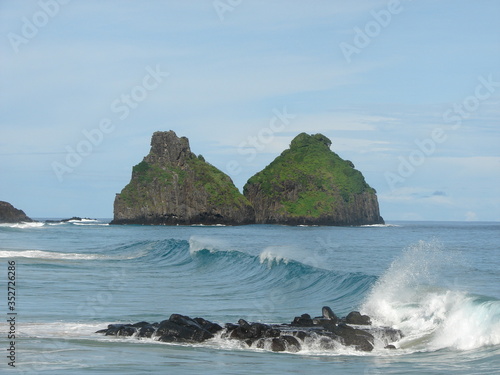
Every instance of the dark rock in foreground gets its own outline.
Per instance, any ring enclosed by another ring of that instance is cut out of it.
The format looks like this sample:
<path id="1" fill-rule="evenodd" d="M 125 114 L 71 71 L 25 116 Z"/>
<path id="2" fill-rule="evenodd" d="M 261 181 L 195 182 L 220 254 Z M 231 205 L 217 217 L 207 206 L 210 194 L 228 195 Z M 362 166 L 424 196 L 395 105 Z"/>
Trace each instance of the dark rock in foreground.
<path id="1" fill-rule="evenodd" d="M 23 211 L 15 208 L 9 203 L 4 201 L 0 201 L 0 223 L 6 223 L 29 222 L 33 222 L 33 220 L 26 215 Z"/>
<path id="2" fill-rule="evenodd" d="M 368 352 L 373 350 L 376 337 L 381 340 L 385 348 L 390 349 L 396 348 L 391 343 L 397 341 L 403 337 L 401 331 L 386 327 L 372 327 L 368 325 L 353 327 L 345 323 L 348 317 L 339 319 L 329 307 L 324 307 L 322 317 L 311 318 L 308 313 L 295 318 L 291 324 L 274 324 L 250 323 L 241 318 L 236 324 L 227 323 L 224 327 L 201 318 L 192 318 L 178 314 L 172 314 L 169 319 L 156 323 L 141 322 L 133 324 L 110 324 L 108 328 L 95 332 L 111 336 L 134 336 L 140 338 L 153 338 L 163 342 L 190 343 L 199 343 L 215 337 L 216 335 L 222 339 L 237 340 L 249 347 L 263 349 L 278 352 L 284 351 L 291 352 L 299 352 L 306 345 L 314 343 L 325 350 L 334 349 L 341 345 Z M 365 315 L 361 316 L 358 312 L 352 312 L 348 316 L 354 313 L 354 316 L 360 315 L 365 323 L 371 319 Z"/>
<path id="3" fill-rule="evenodd" d="M 371 325 L 371 321 L 370 317 L 366 315 L 362 315 L 357 311 L 352 311 L 346 316 L 345 321 L 347 324 L 366 325 Z"/>

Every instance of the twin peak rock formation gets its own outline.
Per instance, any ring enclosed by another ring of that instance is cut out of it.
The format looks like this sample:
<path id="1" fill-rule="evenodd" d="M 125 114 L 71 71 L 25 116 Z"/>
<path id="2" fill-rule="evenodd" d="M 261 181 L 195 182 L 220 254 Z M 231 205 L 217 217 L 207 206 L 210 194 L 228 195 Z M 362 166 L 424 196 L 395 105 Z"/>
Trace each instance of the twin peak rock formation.
<path id="1" fill-rule="evenodd" d="M 204 160 L 202 156 L 197 156 L 191 152 L 188 139 L 184 137 L 179 138 L 173 131 L 153 133 L 150 153 L 133 168 L 131 181 L 115 198 L 113 224 L 178 225 L 202 224 L 207 225 L 279 224 L 290 225 L 356 225 L 379 224 L 384 222 L 380 214 L 375 190 L 366 183 L 363 176 L 350 161 L 342 159 L 330 149 L 331 141 L 321 134 L 310 135 L 302 133 L 295 137 L 288 148 L 264 169 L 249 179 L 241 194 L 227 175 Z"/>

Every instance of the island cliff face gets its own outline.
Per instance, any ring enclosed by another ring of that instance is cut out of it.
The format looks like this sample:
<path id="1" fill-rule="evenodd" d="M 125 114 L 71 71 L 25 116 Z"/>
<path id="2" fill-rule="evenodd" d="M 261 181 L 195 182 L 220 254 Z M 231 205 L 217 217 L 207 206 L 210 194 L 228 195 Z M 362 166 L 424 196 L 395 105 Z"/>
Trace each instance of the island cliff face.
<path id="1" fill-rule="evenodd" d="M 256 222 L 263 224 L 306 225 L 363 225 L 384 223 L 380 213 L 375 190 L 367 184 L 361 172 L 355 169 L 352 162 L 341 159 L 337 154 L 330 150 L 331 142 L 328 138 L 320 134 L 310 135 L 302 133 L 293 139 L 289 149 L 285 151 L 263 170 L 250 178 L 244 188 L 244 194 L 253 205 L 256 213 Z"/>
<path id="2" fill-rule="evenodd" d="M 26 215 L 23 211 L 15 208 L 9 203 L 4 201 L 0 201 L 0 223 L 6 223 L 29 222 L 33 222 L 33 220 Z"/>
<path id="3" fill-rule="evenodd" d="M 340 226 L 355 225 L 382 224 L 376 193 L 366 182 L 361 172 L 355 169 L 353 163 L 340 157 L 330 149 L 331 141 L 321 134 L 309 135 L 303 132 L 293 139 L 289 149 L 285 151 L 263 170 L 250 178 L 244 188 L 244 196 L 240 193 L 228 176 L 190 151 L 188 138 L 178 136 L 172 131 L 154 133 L 151 142 L 151 151 L 140 163 L 133 167 L 131 182 L 115 197 L 113 224 L 147 224 L 158 225 L 221 224 L 232 225 L 253 224 L 316 225 L 336 225 Z"/>
<path id="4" fill-rule="evenodd" d="M 150 153 L 137 165 L 133 167 L 131 182 L 116 196 L 114 204 L 114 218 L 111 224 L 133 224 L 176 225 L 203 224 L 207 225 L 222 224 L 237 225 L 255 223 L 254 209 L 245 197 L 241 194 L 227 175 L 208 163 L 200 156 L 198 157 L 190 151 L 188 138 L 183 137 L 179 138 L 172 130 L 167 132 L 155 132 L 152 137 Z"/>

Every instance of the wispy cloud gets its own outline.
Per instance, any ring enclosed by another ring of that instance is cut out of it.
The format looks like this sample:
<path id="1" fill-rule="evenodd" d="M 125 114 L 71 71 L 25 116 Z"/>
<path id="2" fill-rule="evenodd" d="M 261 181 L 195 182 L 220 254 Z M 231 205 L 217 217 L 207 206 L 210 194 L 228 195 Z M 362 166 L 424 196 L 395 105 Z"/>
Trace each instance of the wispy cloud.
<path id="1" fill-rule="evenodd" d="M 432 3 L 406 1 L 405 12 L 391 22 L 350 65 L 345 61 L 338 43 L 353 40 L 355 27 L 362 27 L 374 18 L 372 11 L 387 8 L 387 0 L 297 2 L 256 0 L 242 2 L 221 21 L 211 1 L 198 2 L 145 0 L 139 1 L 71 1 L 16 54 L 5 37 L 0 41 L 1 115 L 0 163 L 3 171 L 16 174 L 16 180 L 1 176 L 0 195 L 22 195 L 28 204 L 39 204 L 17 187 L 36 185 L 26 170 L 47 172 L 68 145 L 77 145 L 84 129 L 96 129 L 102 116 L 109 116 L 111 102 L 140 83 L 146 66 L 158 64 L 171 74 L 166 82 L 152 94 L 98 146 L 64 189 L 45 175 L 46 196 L 55 191 L 70 202 L 61 206 L 95 207 L 98 215 L 110 217 L 114 195 L 130 177 L 130 168 L 147 153 L 152 132 L 171 129 L 189 138 L 194 152 L 206 155 L 208 160 L 223 170 L 227 160 L 237 160 L 243 168 L 239 182 L 264 166 L 288 146 L 292 138 L 300 132 L 323 133 L 333 140 L 332 150 L 353 161 L 379 193 L 382 209 L 399 217 L 447 217 L 464 219 L 469 211 L 481 219 L 492 217 L 489 211 L 500 211 L 496 186 L 500 185 L 498 143 L 499 89 L 453 131 L 443 120 L 443 111 L 473 95 L 480 75 L 500 81 L 498 39 L 497 4 L 485 2 L 458 6 L 450 0 Z M 398 189 L 391 193 L 383 176 L 386 171 L 398 171 L 399 156 L 408 159 L 418 147 L 415 141 L 429 138 L 435 128 L 442 128 L 448 136 Z M 285 108 L 297 117 L 267 142 L 250 162 L 239 148 L 250 138 L 264 135 L 275 110 Z M 31 17 L 39 8 L 38 2 L 0 2 L 0 33 L 21 32 L 23 17 Z M 72 198 L 72 189 L 88 189 L 98 185 L 107 186 L 99 203 Z M 441 16 L 450 9 L 455 11 L 446 18 Z"/>

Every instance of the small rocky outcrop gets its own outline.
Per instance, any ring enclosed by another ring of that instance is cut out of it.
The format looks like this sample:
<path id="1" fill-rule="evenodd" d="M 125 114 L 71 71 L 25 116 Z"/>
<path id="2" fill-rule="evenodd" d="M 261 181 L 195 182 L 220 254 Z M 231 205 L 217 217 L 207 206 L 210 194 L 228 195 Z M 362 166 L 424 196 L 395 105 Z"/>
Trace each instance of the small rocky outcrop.
<path id="1" fill-rule="evenodd" d="M 331 140 L 320 134 L 310 135 L 302 133 L 292 140 L 290 148 L 286 150 L 262 171 L 250 178 L 244 188 L 243 192 L 255 209 L 257 223 L 268 224 L 303 225 L 363 225 L 384 223 L 379 211 L 379 207 L 375 190 L 367 184 L 361 172 L 355 169 L 353 163 L 340 157 L 330 149 Z"/>
<path id="2" fill-rule="evenodd" d="M 246 198 L 240 193 L 228 176 L 204 160 L 202 156 L 197 156 L 191 152 L 188 139 L 184 137 L 179 138 L 172 130 L 167 132 L 155 132 L 152 137 L 150 153 L 140 163 L 133 167 L 131 182 L 116 196 L 114 204 L 114 218 L 111 224 L 187 225 L 194 224 L 212 225 L 216 224 L 237 225 L 252 223 L 256 220 L 253 208 Z"/>
<path id="3" fill-rule="evenodd" d="M 61 223 L 72 222 L 88 220 L 94 220 L 96 219 L 85 218 L 81 219 L 83 218 L 76 216 L 72 216 L 74 217 L 58 220 L 45 220 L 45 223 Z"/>
<path id="4" fill-rule="evenodd" d="M 164 342 L 189 343 L 200 343 L 218 336 L 223 339 L 240 341 L 245 347 L 264 349 L 277 352 L 298 352 L 309 345 L 326 350 L 333 350 L 341 346 L 347 346 L 360 351 L 370 352 L 374 349 L 375 341 L 379 340 L 386 349 L 395 349 L 394 343 L 403 337 L 401 331 L 387 327 L 373 327 L 369 324 L 352 327 L 346 323 L 347 317 L 339 319 L 328 306 L 324 306 L 322 312 L 322 316 L 313 318 L 308 313 L 295 318 L 291 324 L 276 324 L 250 323 L 243 319 L 238 320 L 237 324 L 227 323 L 223 327 L 217 324 L 201 318 L 192 318 L 178 314 L 172 314 L 169 319 L 157 323 L 140 322 L 133 324 L 111 324 L 106 328 L 95 332 L 109 336 L 134 336 L 138 338 L 151 338 Z M 370 322 L 369 316 L 364 322 Z"/>
<path id="5" fill-rule="evenodd" d="M 33 222 L 33 220 L 26 215 L 23 211 L 15 208 L 9 203 L 4 201 L 0 201 L 0 223 L 6 223 L 29 222 Z"/>

